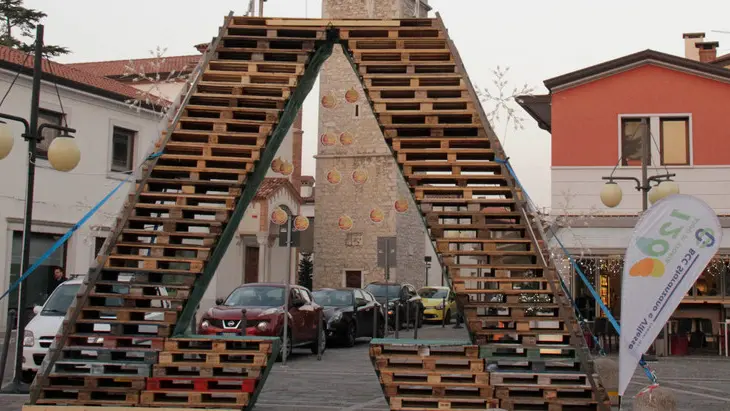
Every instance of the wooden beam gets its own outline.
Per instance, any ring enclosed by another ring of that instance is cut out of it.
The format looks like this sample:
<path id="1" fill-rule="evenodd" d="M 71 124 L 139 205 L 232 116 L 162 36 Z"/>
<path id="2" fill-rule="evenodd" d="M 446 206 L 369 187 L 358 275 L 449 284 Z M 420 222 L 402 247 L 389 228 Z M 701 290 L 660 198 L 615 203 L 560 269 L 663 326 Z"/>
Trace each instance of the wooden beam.
<path id="1" fill-rule="evenodd" d="M 400 27 L 400 21 L 396 20 L 380 20 L 374 19 L 370 20 L 362 19 L 340 19 L 336 20 L 324 19 L 266 19 L 266 25 L 273 26 L 298 26 L 302 27 L 306 26 L 325 27 L 331 24 L 337 27 Z"/>

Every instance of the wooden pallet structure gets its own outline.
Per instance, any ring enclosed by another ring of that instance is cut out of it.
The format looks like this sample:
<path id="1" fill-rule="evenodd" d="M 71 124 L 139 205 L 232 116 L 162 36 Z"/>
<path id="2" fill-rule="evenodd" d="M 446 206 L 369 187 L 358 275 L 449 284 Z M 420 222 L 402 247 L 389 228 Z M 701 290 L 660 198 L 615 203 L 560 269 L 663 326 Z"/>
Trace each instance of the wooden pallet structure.
<path id="1" fill-rule="evenodd" d="M 558 411 L 603 409 L 605 393 L 595 377 L 578 327 L 554 270 L 540 250 L 541 234 L 503 160 L 507 159 L 485 116 L 457 52 L 440 19 L 358 20 L 272 19 L 229 15 L 206 51 L 156 148 L 162 153 L 145 166 L 51 348 L 32 387 L 31 404 L 105 405 L 110 403 L 142 407 L 226 407 L 230 409 L 252 408 L 278 350 L 279 339 L 189 336 L 190 325 L 202 297 L 246 210 L 323 64 L 337 43 L 342 45 L 362 83 L 373 112 L 411 190 L 464 312 L 472 340 L 447 353 L 451 343 L 414 341 L 400 353 L 392 352 L 398 341 L 374 340 L 371 355 L 392 409 L 407 410 L 504 408 Z M 549 365 L 544 356 L 556 350 L 567 355 L 567 366 Z M 416 373 L 394 360 L 416 361 Z M 238 369 L 238 373 L 224 374 L 222 364 Z M 455 359 L 467 364 L 466 368 L 447 362 Z M 495 362 L 498 370 L 486 371 Z"/>

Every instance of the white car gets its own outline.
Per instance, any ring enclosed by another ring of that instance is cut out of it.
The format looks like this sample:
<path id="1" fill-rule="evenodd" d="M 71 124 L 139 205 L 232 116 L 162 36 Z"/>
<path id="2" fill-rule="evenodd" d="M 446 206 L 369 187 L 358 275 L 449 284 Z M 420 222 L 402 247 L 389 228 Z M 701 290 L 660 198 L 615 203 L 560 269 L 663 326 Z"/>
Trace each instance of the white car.
<path id="1" fill-rule="evenodd" d="M 83 282 L 83 277 L 75 277 L 59 285 L 51 294 L 42 306 L 35 306 L 33 311 L 36 314 L 26 326 L 23 341 L 23 373 L 22 378 L 24 382 L 31 383 L 40 367 L 67 313 Z M 145 316 L 145 320 L 162 321 L 165 315 L 161 312 L 152 312 Z M 163 300 L 152 300 L 151 306 L 169 308 L 169 301 Z M 94 326 L 94 331 L 101 333 L 109 332 L 110 328 L 108 324 L 100 324 Z M 143 326 L 139 327 L 141 332 L 156 333 L 156 325 Z M 157 287 L 157 295 L 167 296 L 167 290 L 163 287 Z M 120 282 L 130 281 L 133 277 L 129 275 L 119 279 Z M 124 286 L 114 286 L 114 292 L 119 293 Z M 112 299 L 112 297 L 107 300 L 108 305 Z M 115 306 L 120 304 L 109 304 Z"/>

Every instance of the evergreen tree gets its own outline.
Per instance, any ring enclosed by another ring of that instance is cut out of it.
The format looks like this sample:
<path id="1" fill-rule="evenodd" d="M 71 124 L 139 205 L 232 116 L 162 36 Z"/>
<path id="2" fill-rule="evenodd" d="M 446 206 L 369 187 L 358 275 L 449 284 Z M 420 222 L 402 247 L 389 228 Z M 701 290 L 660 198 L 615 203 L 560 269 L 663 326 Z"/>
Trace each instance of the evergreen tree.
<path id="1" fill-rule="evenodd" d="M 23 7 L 23 0 L 0 0 L 0 44 L 6 46 L 26 51 L 32 51 L 34 47 L 33 40 L 25 44 L 20 38 L 22 37 L 34 39 L 36 27 L 42 18 L 48 16 L 44 12 L 37 10 Z M 65 47 L 54 45 L 44 45 L 44 55 L 51 56 L 56 56 L 69 53 L 71 51 Z"/>
<path id="2" fill-rule="evenodd" d="M 312 290 L 312 285 L 313 263 L 311 258 L 311 254 L 303 254 L 303 256 L 299 263 L 298 272 L 298 281 L 299 285 L 305 287 L 310 290 Z"/>

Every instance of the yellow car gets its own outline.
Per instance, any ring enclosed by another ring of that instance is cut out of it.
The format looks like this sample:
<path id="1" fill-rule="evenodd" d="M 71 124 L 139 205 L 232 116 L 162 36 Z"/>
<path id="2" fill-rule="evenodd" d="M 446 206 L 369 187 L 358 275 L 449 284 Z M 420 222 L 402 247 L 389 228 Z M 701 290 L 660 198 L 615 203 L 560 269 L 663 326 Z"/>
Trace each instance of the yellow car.
<path id="1" fill-rule="evenodd" d="M 442 322 L 445 314 L 447 324 L 451 322 L 452 316 L 456 314 L 457 309 L 453 293 L 451 293 L 449 287 L 437 286 L 431 287 L 424 287 L 418 290 L 418 295 L 422 298 L 422 302 L 424 307 L 423 317 L 424 321 L 435 321 Z"/>

